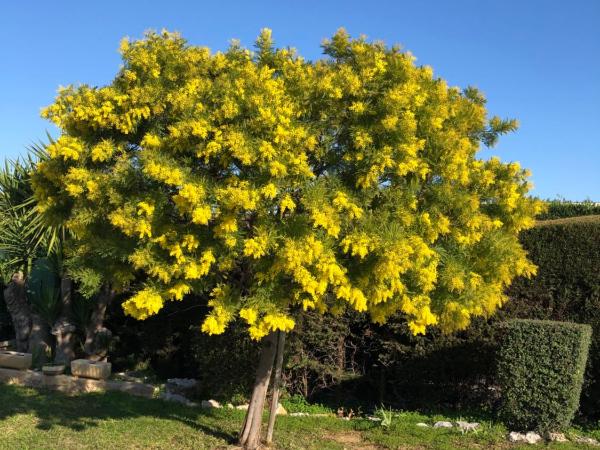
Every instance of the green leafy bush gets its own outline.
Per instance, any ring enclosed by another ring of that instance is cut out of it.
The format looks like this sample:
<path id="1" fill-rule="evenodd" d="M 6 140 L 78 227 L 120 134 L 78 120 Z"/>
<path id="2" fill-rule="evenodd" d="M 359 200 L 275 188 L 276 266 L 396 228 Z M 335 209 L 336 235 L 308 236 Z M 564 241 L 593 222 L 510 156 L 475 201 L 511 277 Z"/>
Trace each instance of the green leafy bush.
<path id="1" fill-rule="evenodd" d="M 587 360 L 592 330 L 590 326 L 565 322 L 514 319 L 500 324 L 501 335 L 498 356 L 498 378 L 502 392 L 500 415 L 504 422 L 511 428 L 521 430 L 560 431 L 568 427 L 578 409 L 584 372 Z"/>
<path id="2" fill-rule="evenodd" d="M 297 395 L 287 396 L 281 399 L 281 403 L 288 413 L 297 413 L 320 414 L 332 414 L 334 411 L 330 408 L 321 404 L 317 403 L 309 403 L 304 396 L 296 394 Z"/>
<path id="3" fill-rule="evenodd" d="M 552 220 L 540 222 L 536 227 L 522 234 L 520 238 L 531 259 L 538 267 L 538 275 L 529 280 L 519 279 L 514 282 L 507 292 L 511 300 L 505 307 L 501 317 L 565 321 L 588 324 L 593 328 L 592 342 L 582 398 L 582 412 L 585 417 L 596 420 L 600 417 L 600 269 L 600 216 L 586 216 L 567 219 Z"/>
<path id="4" fill-rule="evenodd" d="M 592 215 L 600 215 L 600 203 L 589 200 L 587 200 L 580 202 L 576 202 L 564 200 L 552 200 L 547 202 L 547 210 L 538 216 L 538 220 L 543 220 L 565 218 Z"/>

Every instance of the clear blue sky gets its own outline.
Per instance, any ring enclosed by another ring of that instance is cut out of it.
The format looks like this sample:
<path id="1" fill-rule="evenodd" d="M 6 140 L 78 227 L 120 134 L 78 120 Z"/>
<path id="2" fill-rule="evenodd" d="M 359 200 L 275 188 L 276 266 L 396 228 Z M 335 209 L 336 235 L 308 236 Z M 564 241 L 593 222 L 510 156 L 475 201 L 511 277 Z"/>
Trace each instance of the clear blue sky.
<path id="1" fill-rule="evenodd" d="M 139 38 L 147 28 L 180 31 L 191 44 L 205 45 L 215 50 L 224 49 L 233 37 L 250 46 L 262 26 L 272 28 L 278 45 L 296 47 L 306 58 L 319 58 L 321 41 L 343 25 L 352 35 L 364 34 L 391 44 L 398 43 L 415 54 L 419 63 L 431 65 L 437 74 L 457 86 L 475 85 L 487 95 L 489 113 L 518 118 L 522 126 L 517 133 L 503 138 L 496 148 L 484 151 L 483 155 L 497 155 L 506 161 L 518 161 L 533 170 L 534 194 L 543 198 L 563 197 L 573 200 L 591 199 L 600 202 L 600 0 L 517 0 L 341 1 L 177 1 L 58 1 L 0 2 L 0 157 L 14 157 L 25 153 L 26 145 L 44 138 L 46 130 L 56 133 L 52 125 L 39 118 L 40 108 L 51 103 L 58 86 L 74 83 L 107 84 L 119 68 L 118 43 L 123 36 Z"/>

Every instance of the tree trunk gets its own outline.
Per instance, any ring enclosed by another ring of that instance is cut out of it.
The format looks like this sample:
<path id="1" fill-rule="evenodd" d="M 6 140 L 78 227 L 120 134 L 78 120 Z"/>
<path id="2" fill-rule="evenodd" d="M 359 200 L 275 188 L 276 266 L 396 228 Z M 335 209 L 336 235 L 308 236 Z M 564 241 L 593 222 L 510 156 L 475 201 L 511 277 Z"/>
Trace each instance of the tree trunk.
<path id="1" fill-rule="evenodd" d="M 279 400 L 279 394 L 281 379 L 282 367 L 284 352 L 286 333 L 280 330 L 277 333 L 277 351 L 275 361 L 275 371 L 273 383 L 272 398 L 270 410 L 269 421 L 267 430 L 266 443 L 271 444 L 273 436 L 274 428 L 278 406 Z"/>
<path id="2" fill-rule="evenodd" d="M 54 325 L 51 333 L 56 336 L 56 342 L 55 363 L 68 365 L 74 359 L 75 355 L 74 351 L 75 327 L 71 322 L 72 312 L 71 304 L 72 300 L 72 280 L 67 276 L 63 276 L 61 280 L 61 297 L 62 307 L 61 316 Z"/>
<path id="3" fill-rule="evenodd" d="M 16 272 L 7 286 L 4 291 L 4 297 L 9 314 L 10 313 L 15 332 L 16 347 L 18 352 L 27 352 L 29 345 L 29 336 L 31 332 L 31 310 L 26 298 L 25 282 L 25 278 L 22 272 Z"/>
<path id="4" fill-rule="evenodd" d="M 50 327 L 46 320 L 45 320 L 38 314 L 32 312 L 31 319 L 31 332 L 29 338 L 29 351 L 33 356 L 34 366 L 40 366 L 47 362 L 51 356 L 52 350 L 52 337 L 50 333 Z"/>
<path id="5" fill-rule="evenodd" d="M 115 297 L 115 292 L 107 282 L 102 287 L 94 306 L 89 324 L 86 329 L 86 337 L 84 346 L 84 350 L 89 359 L 96 360 L 100 360 L 106 357 L 107 350 L 101 341 L 103 336 L 107 341 L 110 337 L 110 331 L 106 329 L 103 325 L 107 307 Z"/>
<path id="6" fill-rule="evenodd" d="M 274 362 L 277 345 L 275 332 L 270 332 L 263 340 L 263 345 L 257 370 L 253 392 L 242 430 L 239 439 L 239 444 L 246 450 L 255 450 L 259 448 L 261 435 L 262 416 L 268 387 Z"/>

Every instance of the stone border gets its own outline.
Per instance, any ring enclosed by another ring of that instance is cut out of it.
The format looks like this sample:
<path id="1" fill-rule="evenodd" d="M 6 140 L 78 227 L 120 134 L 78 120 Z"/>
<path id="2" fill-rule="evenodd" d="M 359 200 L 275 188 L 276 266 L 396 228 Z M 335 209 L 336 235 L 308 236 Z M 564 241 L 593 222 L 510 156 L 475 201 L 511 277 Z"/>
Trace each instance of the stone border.
<path id="1" fill-rule="evenodd" d="M 58 391 L 69 394 L 74 394 L 92 392 L 119 391 L 138 396 L 148 398 L 154 398 L 157 387 L 148 384 L 132 382 L 111 380 L 101 380 L 87 379 L 64 375 L 47 376 L 40 372 L 29 370 L 17 370 L 5 368 L 0 368 L 0 382 L 8 384 L 16 384 L 34 388 L 43 388 Z"/>

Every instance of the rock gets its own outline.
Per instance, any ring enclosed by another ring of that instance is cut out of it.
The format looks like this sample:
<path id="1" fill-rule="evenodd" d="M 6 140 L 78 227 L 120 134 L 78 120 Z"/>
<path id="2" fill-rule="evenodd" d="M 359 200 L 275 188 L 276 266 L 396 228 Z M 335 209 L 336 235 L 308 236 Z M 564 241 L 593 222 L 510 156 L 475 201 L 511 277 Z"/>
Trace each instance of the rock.
<path id="1" fill-rule="evenodd" d="M 510 432 L 508 436 L 508 440 L 511 442 L 523 442 L 525 439 L 525 435 L 521 433 L 517 432 Z"/>
<path id="2" fill-rule="evenodd" d="M 222 407 L 219 402 L 218 402 L 215 400 L 209 399 L 211 400 L 203 400 L 201 403 L 201 407 L 206 409 L 217 408 L 222 408 Z"/>
<path id="3" fill-rule="evenodd" d="M 185 397 L 179 394 L 175 394 L 167 392 L 165 392 L 160 395 L 161 400 L 162 399 L 168 401 L 176 402 L 184 404 L 190 406 L 195 405 L 191 402 Z"/>
<path id="4" fill-rule="evenodd" d="M 419 427 L 428 428 L 429 426 L 428 424 L 421 422 L 419 423 L 417 423 L 416 426 Z"/>
<path id="5" fill-rule="evenodd" d="M 194 391 L 197 385 L 197 380 L 193 379 L 185 378 L 172 378 L 167 380 L 165 387 L 166 391 L 171 393 L 176 394 L 182 395 L 188 397 L 193 396 Z"/>
<path id="6" fill-rule="evenodd" d="M 471 423 L 463 421 L 457 421 L 456 423 L 463 433 L 477 430 L 480 426 L 480 424 L 476 422 Z"/>
<path id="7" fill-rule="evenodd" d="M 290 413 L 289 416 L 296 417 L 300 417 L 307 416 L 310 414 L 303 412 L 293 412 L 295 413 Z"/>
<path id="8" fill-rule="evenodd" d="M 542 438 L 538 433 L 529 431 L 525 435 L 525 442 L 529 443 L 530 444 L 535 444 L 542 440 Z"/>
<path id="9" fill-rule="evenodd" d="M 577 437 L 575 440 L 576 443 L 580 443 L 595 446 L 599 446 L 600 444 L 596 439 L 589 437 Z"/>
<path id="10" fill-rule="evenodd" d="M 380 422 L 382 419 L 378 417 L 370 416 L 368 416 L 367 419 L 371 421 Z"/>
<path id="11" fill-rule="evenodd" d="M 285 408 L 280 404 L 278 404 L 276 411 L 276 416 L 279 415 L 286 415 L 288 414 Z"/>
<path id="12" fill-rule="evenodd" d="M 562 433 L 555 433 L 551 432 L 549 433 L 548 434 L 548 440 L 556 442 L 568 442 L 568 440 L 564 434 Z"/>
<path id="13" fill-rule="evenodd" d="M 26 370 L 30 368 L 32 364 L 32 354 L 5 350 L 0 350 L 0 366 L 11 369 Z"/>
<path id="14" fill-rule="evenodd" d="M 249 406 L 249 404 L 244 404 L 242 405 L 237 405 L 235 408 L 239 410 L 248 410 Z"/>
<path id="15" fill-rule="evenodd" d="M 229 409 L 233 409 L 235 408 L 233 404 L 231 403 L 227 403 L 226 407 Z"/>
<path id="16" fill-rule="evenodd" d="M 71 375 L 84 378 L 88 378 L 100 380 L 105 380 L 109 378 L 111 374 L 112 367 L 111 363 L 103 361 L 96 361 L 84 359 L 78 359 L 71 361 Z"/>
<path id="17" fill-rule="evenodd" d="M 524 434 L 517 432 L 513 432 L 509 433 L 508 440 L 511 442 L 525 442 L 531 444 L 535 444 L 542 440 L 542 437 L 538 433 L 530 431 Z"/>
<path id="18" fill-rule="evenodd" d="M 443 421 L 438 421 L 432 426 L 435 428 L 452 428 L 453 426 L 451 422 Z"/>

